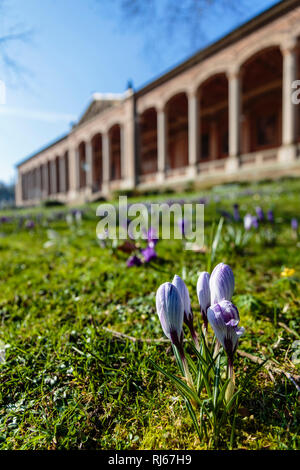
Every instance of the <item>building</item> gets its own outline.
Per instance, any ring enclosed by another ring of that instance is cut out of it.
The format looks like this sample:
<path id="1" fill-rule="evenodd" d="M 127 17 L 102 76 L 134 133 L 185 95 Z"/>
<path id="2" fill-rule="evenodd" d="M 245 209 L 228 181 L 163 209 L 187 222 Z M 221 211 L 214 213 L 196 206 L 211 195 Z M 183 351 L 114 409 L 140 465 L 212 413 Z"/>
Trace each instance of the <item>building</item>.
<path id="1" fill-rule="evenodd" d="M 300 5 L 298 0 L 285 0 L 261 14 L 137 91 L 129 90 L 123 95 L 95 95 L 87 110 L 69 134 L 27 158 L 17 166 L 16 202 L 18 206 L 34 205 L 45 199 L 54 199 L 69 203 L 76 203 L 109 196 L 113 191 L 137 188 L 142 190 L 158 187 L 182 187 L 193 180 L 198 186 L 230 181 L 268 178 L 288 174 L 300 174 L 300 106 L 292 102 L 292 93 L 296 91 L 300 57 Z"/>

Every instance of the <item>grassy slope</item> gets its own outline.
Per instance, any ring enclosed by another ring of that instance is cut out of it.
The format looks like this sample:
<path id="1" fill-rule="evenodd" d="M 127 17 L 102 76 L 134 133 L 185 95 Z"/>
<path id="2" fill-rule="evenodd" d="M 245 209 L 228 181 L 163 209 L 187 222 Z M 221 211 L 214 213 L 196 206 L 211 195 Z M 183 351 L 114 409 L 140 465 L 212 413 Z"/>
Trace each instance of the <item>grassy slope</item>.
<path id="1" fill-rule="evenodd" d="M 169 345 L 138 343 L 113 337 L 102 328 L 107 327 L 140 338 L 161 338 L 162 332 L 155 311 L 155 291 L 162 282 L 171 280 L 174 274 L 185 274 L 198 322 L 199 316 L 195 289 L 198 272 L 206 268 L 205 254 L 182 251 L 181 242 L 162 241 L 157 245 L 158 254 L 163 260 L 158 270 L 151 266 L 127 269 L 125 255 L 114 255 L 107 249 L 101 249 L 95 239 L 96 220 L 93 205 L 77 234 L 72 234 L 64 221 L 53 222 L 49 225 L 61 235 L 61 243 L 46 250 L 47 229 L 39 226 L 31 233 L 24 229 L 17 231 L 12 224 L 0 227 L 0 232 L 4 232 L 0 241 L 0 340 L 7 345 L 5 363 L 0 365 L 0 449 L 64 449 L 79 448 L 150 449 L 192 449 L 207 448 L 207 442 L 199 443 L 181 400 L 173 386 L 150 367 L 147 359 L 152 358 L 171 370 L 176 371 Z M 235 301 L 240 308 L 241 323 L 246 329 L 240 348 L 262 357 L 272 356 L 280 366 L 291 369 L 292 343 L 296 338 L 279 325 L 281 321 L 296 330 L 300 310 L 299 289 L 287 280 L 279 282 L 282 266 L 294 267 L 299 277 L 299 248 L 291 238 L 289 220 L 292 215 L 299 214 L 299 181 L 256 186 L 256 194 L 236 200 L 233 191 L 225 188 L 219 204 L 211 203 L 205 209 L 206 234 L 213 219 L 218 221 L 217 208 L 231 209 L 233 202 L 239 202 L 242 214 L 259 204 L 265 209 L 274 208 L 279 229 L 278 243 L 273 247 L 265 247 L 253 240 L 244 253 L 239 255 L 228 249 L 219 251 L 216 262 L 222 261 L 232 265 L 236 280 Z M 297 432 L 296 423 L 297 391 L 283 375 L 276 375 L 274 384 L 266 371 L 262 370 L 251 380 L 237 423 L 236 447 L 250 449 L 290 449 L 296 447 Z M 254 366 L 249 360 L 237 357 L 238 378 L 252 371 Z M 228 434 L 225 429 L 217 448 L 226 448 Z"/>

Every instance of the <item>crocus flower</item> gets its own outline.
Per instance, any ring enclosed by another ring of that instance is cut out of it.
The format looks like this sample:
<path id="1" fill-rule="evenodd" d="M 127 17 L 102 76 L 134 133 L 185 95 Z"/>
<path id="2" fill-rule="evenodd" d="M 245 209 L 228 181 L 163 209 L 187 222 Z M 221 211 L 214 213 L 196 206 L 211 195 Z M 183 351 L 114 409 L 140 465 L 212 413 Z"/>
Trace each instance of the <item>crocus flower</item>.
<path id="1" fill-rule="evenodd" d="M 171 283 L 168 282 L 161 285 L 157 291 L 156 296 L 156 307 L 160 322 L 165 335 L 177 347 L 180 352 L 182 352 L 183 329 L 184 311 L 183 303 L 178 289 Z"/>
<path id="2" fill-rule="evenodd" d="M 228 357 L 228 364 L 232 369 L 234 354 L 237 348 L 239 338 L 244 332 L 244 327 L 238 327 L 240 319 L 237 307 L 227 300 L 222 300 L 221 302 L 217 303 L 208 308 L 207 317 L 208 315 L 208 320 L 211 325 L 218 340 L 222 345 Z"/>
<path id="3" fill-rule="evenodd" d="M 184 281 L 176 274 L 173 279 L 172 283 L 177 289 L 180 295 L 183 304 L 184 310 L 184 321 L 188 327 L 191 333 L 194 342 L 197 349 L 199 349 L 199 343 L 198 338 L 193 325 L 193 313 L 189 293 L 186 285 Z"/>
<path id="4" fill-rule="evenodd" d="M 245 215 L 244 220 L 244 227 L 246 231 L 247 229 L 247 231 L 251 229 L 252 225 L 252 215 L 248 213 L 248 214 Z"/>
<path id="5" fill-rule="evenodd" d="M 157 258 L 157 254 L 153 247 L 149 246 L 148 247 L 140 251 L 143 256 L 145 263 L 148 263 L 154 259 Z"/>
<path id="6" fill-rule="evenodd" d="M 140 259 L 140 257 L 139 259 L 136 255 L 132 255 L 134 256 L 129 257 L 127 261 L 127 267 L 140 266 L 142 263 Z"/>
<path id="7" fill-rule="evenodd" d="M 254 216 L 252 218 L 252 226 L 253 228 L 258 229 L 259 224 L 258 222 L 258 218 Z"/>
<path id="8" fill-rule="evenodd" d="M 29 220 L 28 222 L 27 220 L 25 227 L 30 230 L 34 229 L 35 225 L 35 223 L 33 221 Z"/>
<path id="9" fill-rule="evenodd" d="M 223 300 L 231 301 L 234 289 L 234 277 L 231 267 L 223 263 L 219 263 L 214 269 L 210 277 L 209 284 L 211 296 L 211 304 L 217 303 Z"/>
<path id="10" fill-rule="evenodd" d="M 270 223 L 274 223 L 274 214 L 272 210 L 271 209 L 267 211 L 267 219 Z"/>
<path id="11" fill-rule="evenodd" d="M 262 208 L 258 206 L 256 208 L 256 213 L 259 220 L 259 221 L 263 221 L 264 219 L 264 213 Z"/>
<path id="12" fill-rule="evenodd" d="M 233 209 L 233 217 L 236 222 L 239 222 L 241 219 L 239 211 L 239 206 L 238 204 L 234 204 Z"/>
<path id="13" fill-rule="evenodd" d="M 149 247 L 154 248 L 156 245 L 158 241 L 158 237 L 156 229 L 154 227 L 150 227 L 150 228 L 147 233 L 147 237 L 148 245 Z"/>
<path id="14" fill-rule="evenodd" d="M 291 223 L 291 227 L 293 231 L 297 232 L 298 228 L 298 220 L 296 218 L 292 218 Z"/>
<path id="15" fill-rule="evenodd" d="M 161 285 L 157 291 L 156 296 L 156 307 L 162 328 L 165 334 L 171 341 L 178 351 L 182 362 L 184 372 L 187 382 L 191 388 L 194 388 L 193 380 L 188 367 L 187 361 L 184 354 L 183 343 L 183 332 L 184 306 L 179 292 L 176 286 L 168 282 Z"/>
<path id="16" fill-rule="evenodd" d="M 209 284 L 210 277 L 208 272 L 202 272 L 199 277 L 197 283 L 197 294 L 199 302 L 205 330 L 207 330 L 208 323 L 207 318 L 207 310 L 208 308 L 211 304 L 211 296 Z"/>

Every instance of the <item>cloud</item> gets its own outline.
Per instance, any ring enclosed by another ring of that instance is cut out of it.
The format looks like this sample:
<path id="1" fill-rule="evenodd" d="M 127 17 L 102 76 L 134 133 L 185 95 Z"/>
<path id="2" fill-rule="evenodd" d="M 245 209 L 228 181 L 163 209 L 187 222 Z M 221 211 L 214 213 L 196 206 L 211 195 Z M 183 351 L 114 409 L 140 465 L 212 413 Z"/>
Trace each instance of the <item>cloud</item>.
<path id="1" fill-rule="evenodd" d="M 47 122 L 50 123 L 62 122 L 60 121 L 67 122 L 76 121 L 76 116 L 71 114 L 58 113 L 52 112 L 32 110 L 24 108 L 11 107 L 7 106 L 0 106 L 0 115 L 12 116 L 20 118 Z"/>

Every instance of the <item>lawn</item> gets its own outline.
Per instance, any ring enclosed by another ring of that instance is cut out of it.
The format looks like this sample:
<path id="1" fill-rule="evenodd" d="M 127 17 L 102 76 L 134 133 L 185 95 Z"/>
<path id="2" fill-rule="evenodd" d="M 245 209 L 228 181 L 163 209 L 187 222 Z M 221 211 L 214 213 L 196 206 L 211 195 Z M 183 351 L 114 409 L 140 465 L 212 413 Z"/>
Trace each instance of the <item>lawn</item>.
<path id="1" fill-rule="evenodd" d="M 84 205 L 82 222 L 67 223 L 66 218 L 69 208 L 38 208 L 1 213 L 0 236 L 0 449 L 228 449 L 298 449 L 297 423 L 299 363 L 300 263 L 300 245 L 291 229 L 291 217 L 300 218 L 299 196 L 300 180 L 287 179 L 282 181 L 248 185 L 225 185 L 204 192 L 141 197 L 132 200 L 155 200 L 205 197 L 205 244 L 207 248 L 204 252 L 185 251 L 181 240 L 160 240 L 156 247 L 158 259 L 142 266 L 127 267 L 128 254 L 109 246 L 101 247 L 96 238 L 96 204 Z M 235 360 L 237 383 L 253 373 L 241 399 L 235 422 L 235 436 L 229 447 L 230 428 L 225 427 L 217 442 L 210 439 L 199 440 L 181 397 L 174 386 L 154 368 L 150 359 L 174 374 L 178 373 L 169 342 L 157 341 L 163 337 L 155 306 L 155 293 L 161 283 L 171 281 L 176 273 L 184 279 L 189 290 L 198 333 L 201 329 L 201 319 L 196 290 L 198 274 L 206 269 L 212 230 L 217 226 L 222 215 L 224 222 L 213 265 L 223 261 L 231 266 L 235 277 L 234 304 L 238 307 L 245 332 L 238 346 L 248 357 L 237 354 Z M 239 245 L 230 231 L 232 226 L 244 235 L 243 222 L 233 223 L 226 212 L 232 213 L 234 203 L 238 203 L 242 219 L 247 212 L 254 214 L 256 206 L 274 210 L 274 223 L 264 221 L 257 229 L 251 228 L 249 240 Z M 258 371 L 255 358 L 269 359 Z M 34 220 L 34 226 L 28 225 L 28 220 Z M 284 267 L 296 270 L 287 272 Z"/>

